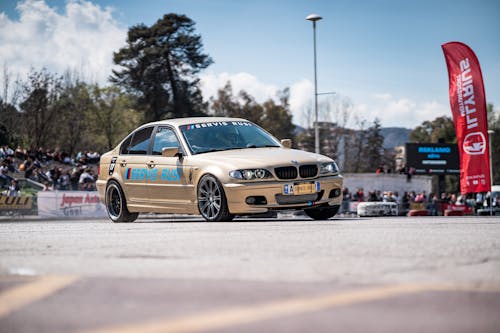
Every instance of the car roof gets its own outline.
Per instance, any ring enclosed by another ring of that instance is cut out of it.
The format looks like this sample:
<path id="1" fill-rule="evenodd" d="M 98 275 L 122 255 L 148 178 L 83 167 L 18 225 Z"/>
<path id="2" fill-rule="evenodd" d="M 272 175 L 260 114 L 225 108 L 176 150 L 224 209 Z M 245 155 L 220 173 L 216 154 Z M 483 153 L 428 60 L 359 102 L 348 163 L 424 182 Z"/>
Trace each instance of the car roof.
<path id="1" fill-rule="evenodd" d="M 214 122 L 221 122 L 226 121 L 224 122 L 235 121 L 249 121 L 241 118 L 219 117 L 212 117 L 206 116 L 208 117 L 197 117 L 177 118 L 165 120 L 158 121 L 146 124 L 140 127 L 154 125 L 172 125 L 177 127 L 183 125 Z"/>

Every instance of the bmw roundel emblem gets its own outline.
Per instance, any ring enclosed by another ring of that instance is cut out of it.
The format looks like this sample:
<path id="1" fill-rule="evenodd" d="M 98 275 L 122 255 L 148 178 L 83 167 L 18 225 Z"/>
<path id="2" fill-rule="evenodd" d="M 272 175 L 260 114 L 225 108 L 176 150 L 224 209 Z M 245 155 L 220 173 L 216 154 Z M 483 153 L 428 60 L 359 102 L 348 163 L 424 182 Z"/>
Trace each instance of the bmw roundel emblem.
<path id="1" fill-rule="evenodd" d="M 296 160 L 291 160 L 291 163 L 297 165 L 298 163 L 298 161 Z"/>

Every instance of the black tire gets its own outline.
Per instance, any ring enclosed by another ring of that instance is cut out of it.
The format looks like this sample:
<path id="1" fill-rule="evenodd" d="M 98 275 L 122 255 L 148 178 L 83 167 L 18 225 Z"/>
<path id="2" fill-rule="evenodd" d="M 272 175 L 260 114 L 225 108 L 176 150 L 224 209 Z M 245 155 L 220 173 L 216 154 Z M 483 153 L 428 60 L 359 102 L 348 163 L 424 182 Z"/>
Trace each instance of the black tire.
<path id="1" fill-rule="evenodd" d="M 119 184 L 115 181 L 110 181 L 107 186 L 106 191 L 105 199 L 105 203 L 108 215 L 111 220 L 116 223 L 125 222 L 132 222 L 136 220 L 138 216 L 138 213 L 130 213 L 127 208 L 126 201 L 124 194 Z"/>
<path id="2" fill-rule="evenodd" d="M 227 204 L 227 200 L 222 185 L 214 176 L 207 174 L 200 179 L 197 189 L 198 207 L 200 213 L 205 220 L 210 222 L 231 221 L 234 217 L 234 215 L 230 214 Z"/>
<path id="3" fill-rule="evenodd" d="M 315 220 L 325 220 L 330 218 L 336 215 L 340 209 L 340 205 L 334 205 L 336 206 L 320 207 L 308 209 L 304 209 L 305 214 L 311 218 Z"/>

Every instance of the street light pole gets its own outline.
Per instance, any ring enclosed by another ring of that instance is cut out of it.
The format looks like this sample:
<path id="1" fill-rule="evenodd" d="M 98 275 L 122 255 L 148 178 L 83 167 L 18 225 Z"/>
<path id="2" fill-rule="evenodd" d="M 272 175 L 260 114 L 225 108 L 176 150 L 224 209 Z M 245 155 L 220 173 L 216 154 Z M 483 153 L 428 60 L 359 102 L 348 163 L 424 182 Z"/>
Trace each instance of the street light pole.
<path id="1" fill-rule="evenodd" d="M 320 153 L 319 135 L 318 114 L 318 101 L 317 78 L 317 67 L 316 44 L 316 21 L 322 20 L 322 17 L 316 14 L 312 14 L 308 16 L 307 15 L 306 20 L 312 21 L 313 25 L 313 34 L 314 56 L 314 91 L 315 117 L 314 130 L 315 136 L 315 153 Z"/>
<path id="2" fill-rule="evenodd" d="M 495 132 L 492 130 L 488 130 L 487 133 L 488 133 L 489 141 L 489 152 L 490 172 L 490 216 L 494 215 L 493 214 L 493 196 L 492 198 L 493 193 L 492 188 L 493 190 L 493 172 L 492 153 L 492 136 Z"/>

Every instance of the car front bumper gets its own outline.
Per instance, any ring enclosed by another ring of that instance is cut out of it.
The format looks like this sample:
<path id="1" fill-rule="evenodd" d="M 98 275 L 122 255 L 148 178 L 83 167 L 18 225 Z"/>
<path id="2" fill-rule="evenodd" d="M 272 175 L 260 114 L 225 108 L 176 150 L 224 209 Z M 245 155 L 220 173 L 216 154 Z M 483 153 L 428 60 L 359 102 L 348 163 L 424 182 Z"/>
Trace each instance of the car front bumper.
<path id="1" fill-rule="evenodd" d="M 322 205 L 326 204 L 332 206 L 341 204 L 342 200 L 342 192 L 343 178 L 340 176 L 332 176 L 330 177 L 323 177 L 310 180 L 301 180 L 279 181 L 259 182 L 229 183 L 223 184 L 230 213 L 235 214 L 242 214 L 263 213 L 269 210 L 296 209 L 300 209 Z M 296 195 L 288 195 L 284 194 L 284 188 L 285 184 L 302 183 L 310 183 L 312 182 L 319 182 L 320 187 L 318 192 L 310 194 Z M 252 204 L 248 204 L 249 198 L 257 198 L 256 203 Z"/>

